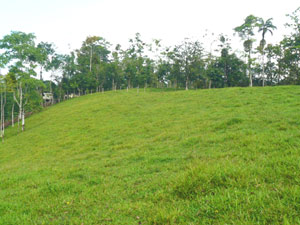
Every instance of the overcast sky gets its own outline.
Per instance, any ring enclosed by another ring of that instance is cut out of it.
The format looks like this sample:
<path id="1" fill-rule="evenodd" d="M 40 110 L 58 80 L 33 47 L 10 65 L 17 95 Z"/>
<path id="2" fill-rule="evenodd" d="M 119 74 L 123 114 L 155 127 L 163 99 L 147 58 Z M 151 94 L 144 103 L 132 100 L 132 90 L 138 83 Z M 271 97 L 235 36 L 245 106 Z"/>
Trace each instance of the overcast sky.
<path id="1" fill-rule="evenodd" d="M 251 14 L 267 19 L 273 16 L 274 24 L 279 28 L 274 33 L 274 37 L 266 37 L 271 41 L 280 40 L 284 32 L 283 25 L 287 21 L 286 14 L 292 12 L 300 6 L 299 0 L 287 0 L 283 1 L 267 0 L 207 0 L 203 1 L 199 0 L 1 0 L 0 17 L 0 38 L 12 31 L 34 32 L 39 41 L 53 42 L 57 46 L 57 50 L 61 53 L 66 53 L 71 49 L 79 48 L 82 42 L 88 36 L 93 35 L 102 36 L 113 44 L 119 43 L 125 47 L 128 39 L 133 37 L 136 32 L 140 32 L 144 41 L 150 41 L 154 38 L 163 40 L 164 45 L 173 45 L 178 43 L 186 37 L 196 38 L 200 40 L 204 34 L 206 29 L 217 34 L 222 33 L 232 35 L 234 27 L 242 24 L 245 17 Z"/>

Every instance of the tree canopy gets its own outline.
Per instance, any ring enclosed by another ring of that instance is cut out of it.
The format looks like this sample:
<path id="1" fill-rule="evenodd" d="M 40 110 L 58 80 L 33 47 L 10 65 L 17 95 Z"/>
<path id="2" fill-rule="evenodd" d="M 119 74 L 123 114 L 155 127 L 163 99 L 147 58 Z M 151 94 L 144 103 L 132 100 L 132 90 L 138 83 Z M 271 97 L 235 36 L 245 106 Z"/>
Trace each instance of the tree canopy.
<path id="1" fill-rule="evenodd" d="M 54 43 L 42 42 L 36 44 L 36 36 L 32 33 L 26 33 L 19 31 L 13 31 L 0 39 L 0 68 L 6 68 L 7 73 L 1 75 L 1 94 L 5 92 L 6 104 L 4 111 L 6 120 L 17 115 L 21 117 L 24 112 L 39 110 L 44 104 L 43 93 L 52 93 L 54 102 L 59 102 L 74 96 L 78 96 L 89 93 L 121 89 L 154 87 L 184 89 L 236 87 L 293 84 L 300 84 L 300 8 L 287 15 L 288 21 L 286 25 L 290 30 L 278 44 L 268 44 L 268 34 L 275 35 L 276 28 L 272 18 L 266 19 L 252 15 L 247 16 L 243 22 L 232 30 L 242 39 L 241 51 L 233 50 L 230 39 L 225 35 L 221 34 L 210 43 L 218 43 L 217 48 L 208 50 L 202 42 L 203 40 L 186 39 L 174 46 L 162 46 L 160 40 L 154 39 L 152 43 L 145 43 L 140 33 L 129 39 L 128 46 L 124 48 L 118 44 L 114 46 L 102 36 L 88 36 L 82 43 L 81 48 L 72 50 L 67 54 L 60 54 L 56 52 Z M 45 80 L 45 71 L 48 75 Z M 257 37 L 261 40 L 256 42 Z"/>

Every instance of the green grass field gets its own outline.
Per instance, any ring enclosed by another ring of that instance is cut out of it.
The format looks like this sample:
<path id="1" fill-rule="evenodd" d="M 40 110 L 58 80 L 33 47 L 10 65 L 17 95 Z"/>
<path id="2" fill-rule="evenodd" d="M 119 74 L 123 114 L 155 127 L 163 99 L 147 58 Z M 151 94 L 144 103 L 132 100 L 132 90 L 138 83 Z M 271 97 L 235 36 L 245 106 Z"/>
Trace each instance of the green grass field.
<path id="1" fill-rule="evenodd" d="M 300 224 L 300 86 L 284 86 L 282 87 L 248 88 L 236 88 L 182 91 L 142 90 L 138 93 L 134 90 L 102 93 L 85 96 L 58 104 L 28 118 L 25 133 L 18 132 L 16 127 L 7 129 L 5 143 L 0 143 L 0 224 L 139 224 Z"/>

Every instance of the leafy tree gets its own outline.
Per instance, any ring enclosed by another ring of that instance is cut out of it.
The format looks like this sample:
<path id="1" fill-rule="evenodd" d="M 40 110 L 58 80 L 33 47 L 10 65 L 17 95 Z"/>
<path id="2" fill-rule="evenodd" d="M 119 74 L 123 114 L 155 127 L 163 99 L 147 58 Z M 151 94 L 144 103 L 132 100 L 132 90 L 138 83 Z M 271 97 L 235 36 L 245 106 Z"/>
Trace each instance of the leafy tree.
<path id="1" fill-rule="evenodd" d="M 3 51 L 2 57 L 2 62 L 5 61 L 8 65 L 10 72 L 14 74 L 16 82 L 14 89 L 14 99 L 17 104 L 19 108 L 19 120 L 22 120 L 22 130 L 26 129 L 25 128 L 25 107 L 29 101 L 29 95 L 34 93 L 29 91 L 29 87 L 31 87 L 31 84 L 37 80 L 31 77 L 36 75 L 35 69 L 38 57 L 39 57 L 37 49 L 34 42 L 35 36 L 31 33 L 27 34 L 23 32 L 13 31 L 10 35 L 6 35 L 0 41 L 0 47 Z M 36 92 L 36 85 L 33 90 Z M 42 82 L 38 84 L 42 87 Z M 41 101 L 41 97 L 39 97 L 39 101 Z"/>
<path id="2" fill-rule="evenodd" d="M 286 80 L 289 83 L 296 84 L 300 84 L 300 7 L 292 13 L 287 15 L 291 22 L 287 23 L 286 26 L 292 29 L 292 33 L 291 34 L 286 36 L 281 43 L 284 49 L 284 55 L 282 60 L 284 63 L 284 67 L 288 76 Z"/>
<path id="3" fill-rule="evenodd" d="M 255 41 L 256 40 L 252 37 L 256 34 L 254 34 L 254 30 L 257 25 L 258 18 L 253 15 L 250 15 L 246 17 L 243 24 L 239 26 L 234 28 L 234 31 L 237 32 L 240 37 L 244 42 L 243 41 L 244 50 L 247 56 L 248 60 L 247 64 L 248 66 L 249 84 L 251 88 L 253 85 L 253 78 L 252 74 L 251 67 L 253 60 L 251 57 L 252 52 L 253 48 L 253 44 Z"/>
<path id="4" fill-rule="evenodd" d="M 43 80 L 43 76 L 42 76 L 44 68 L 47 72 L 52 67 L 51 62 L 52 57 L 54 57 L 55 51 L 52 45 L 52 44 L 46 42 L 42 42 L 38 44 L 36 49 L 37 51 L 36 56 L 36 60 L 40 66 L 40 80 Z"/>
<path id="5" fill-rule="evenodd" d="M 101 85 L 101 89 L 105 82 L 105 75 L 103 72 L 105 71 L 106 65 L 109 61 L 109 57 L 110 51 L 107 49 L 110 47 L 110 43 L 105 40 L 104 38 L 96 36 L 87 37 L 79 50 L 76 50 L 77 55 L 78 71 L 77 75 L 80 76 L 76 78 L 79 88 L 84 90 L 89 89 L 96 89 L 98 90 Z"/>
<path id="6" fill-rule="evenodd" d="M 209 88 L 213 87 L 215 88 L 219 88 L 224 87 L 224 80 L 222 75 L 224 71 L 223 70 L 222 65 L 219 64 L 219 60 L 218 59 L 214 59 L 209 61 L 206 67 L 206 74 L 210 81 L 209 86 Z"/>
<path id="7" fill-rule="evenodd" d="M 203 56 L 204 50 L 200 42 L 198 41 L 192 41 L 188 39 L 185 39 L 183 43 L 177 46 L 176 45 L 173 51 L 174 51 L 174 59 L 176 63 L 179 63 L 180 67 L 180 72 L 181 70 L 184 77 L 185 83 L 185 89 L 188 90 L 190 85 L 190 82 L 199 79 L 203 79 L 204 77 L 203 78 L 204 72 L 202 75 L 203 63 L 204 65 Z"/>

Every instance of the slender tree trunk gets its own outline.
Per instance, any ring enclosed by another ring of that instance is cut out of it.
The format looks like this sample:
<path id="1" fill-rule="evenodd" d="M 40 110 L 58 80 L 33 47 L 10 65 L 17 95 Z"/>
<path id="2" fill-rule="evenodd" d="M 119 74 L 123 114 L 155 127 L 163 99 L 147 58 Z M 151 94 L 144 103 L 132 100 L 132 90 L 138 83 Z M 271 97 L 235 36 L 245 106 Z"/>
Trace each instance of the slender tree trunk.
<path id="1" fill-rule="evenodd" d="M 15 104 L 13 102 L 12 109 L 12 127 L 14 127 L 14 106 Z"/>
<path id="2" fill-rule="evenodd" d="M 253 82 L 251 70 L 251 56 L 249 51 L 248 60 L 248 71 L 250 84 L 249 85 L 251 88 L 253 86 Z"/>
<path id="3" fill-rule="evenodd" d="M 62 85 L 61 83 L 59 90 L 60 95 L 60 99 L 62 99 Z"/>
<path id="4" fill-rule="evenodd" d="M 1 114 L 0 123 L 0 134 L 2 141 L 3 143 L 4 141 L 4 118 L 5 120 L 4 115 L 4 101 L 3 90 L 1 90 L 0 109 Z"/>
<path id="5" fill-rule="evenodd" d="M 52 88 L 52 84 L 50 81 L 50 86 L 51 100 L 51 105 L 55 104 L 54 103 L 54 97 Z"/>
<path id="6" fill-rule="evenodd" d="M 271 85 L 272 86 L 273 86 L 273 82 L 274 76 L 273 78 L 273 73 L 271 73 L 270 81 Z"/>
<path id="7" fill-rule="evenodd" d="M 7 99 L 6 96 L 6 84 L 5 86 L 5 91 L 4 98 L 3 113 L 3 140 L 4 142 L 4 138 L 5 126 L 5 107 Z"/>
<path id="8" fill-rule="evenodd" d="M 262 85 L 264 88 L 265 84 L 265 71 L 264 56 L 264 52 L 262 55 Z"/>
<path id="9" fill-rule="evenodd" d="M 224 86 L 226 87 L 227 86 L 228 88 L 228 81 L 227 66 L 226 59 L 225 57 L 224 69 L 224 73 L 225 77 Z"/>
<path id="10" fill-rule="evenodd" d="M 22 88 L 20 84 L 20 100 L 19 105 L 20 103 L 19 108 L 19 120 L 21 120 L 22 114 L 23 107 L 22 109 L 23 103 L 23 97 Z"/>
<path id="11" fill-rule="evenodd" d="M 22 116 L 22 131 L 25 131 L 25 112 L 23 107 Z"/>
<path id="12" fill-rule="evenodd" d="M 278 72 L 277 81 L 277 85 L 279 85 L 280 79 L 281 70 L 281 66 L 279 64 Z"/>
<path id="13" fill-rule="evenodd" d="M 3 132 L 3 112 L 2 108 L 3 100 L 2 92 L 1 91 L 0 110 L 1 114 L 0 121 L 0 136 L 2 140 L 2 143 L 4 141 Z"/>
<path id="14" fill-rule="evenodd" d="M 188 90 L 188 76 L 186 79 L 186 85 L 185 90 Z"/>
<path id="15" fill-rule="evenodd" d="M 40 80 L 43 81 L 42 73 L 43 67 L 44 66 L 41 66 L 40 71 Z"/>
<path id="16" fill-rule="evenodd" d="M 19 107 L 18 122 L 18 127 L 20 127 L 20 122 L 22 114 L 23 104 L 23 96 L 22 85 L 20 81 L 19 88 L 18 86 L 17 91 L 19 95 L 19 102 L 16 97 L 15 92 L 13 94 L 14 99 L 17 104 Z"/>
<path id="17" fill-rule="evenodd" d="M 93 50 L 91 45 L 90 58 L 90 73 L 92 69 L 92 58 Z"/>

